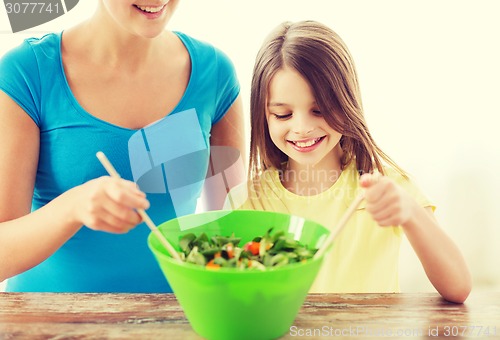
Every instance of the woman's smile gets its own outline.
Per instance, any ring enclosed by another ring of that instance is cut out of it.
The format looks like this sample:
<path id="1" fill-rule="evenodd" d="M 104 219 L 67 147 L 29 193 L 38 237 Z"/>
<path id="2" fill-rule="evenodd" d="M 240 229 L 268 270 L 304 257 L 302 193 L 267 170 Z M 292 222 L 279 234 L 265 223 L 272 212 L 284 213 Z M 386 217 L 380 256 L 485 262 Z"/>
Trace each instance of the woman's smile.
<path id="1" fill-rule="evenodd" d="M 167 7 L 168 1 L 167 2 L 161 5 L 133 5 L 135 8 L 149 19 L 155 19 L 161 16 L 163 13 L 166 7 Z"/>

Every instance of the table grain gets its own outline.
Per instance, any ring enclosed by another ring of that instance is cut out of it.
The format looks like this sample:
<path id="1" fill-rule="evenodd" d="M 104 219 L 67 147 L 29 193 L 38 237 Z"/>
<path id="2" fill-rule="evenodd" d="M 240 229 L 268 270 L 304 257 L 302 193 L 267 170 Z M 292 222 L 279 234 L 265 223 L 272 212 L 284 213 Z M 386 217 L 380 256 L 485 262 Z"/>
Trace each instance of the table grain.
<path id="1" fill-rule="evenodd" d="M 500 292 L 487 292 L 479 294 L 472 294 L 464 304 L 455 304 L 444 301 L 438 294 L 430 293 L 365 294 L 309 294 L 289 332 L 282 339 L 305 338 L 309 339 L 344 338 L 372 339 L 389 338 L 400 339 L 457 338 L 500 338 Z M 94 294 L 72 293 L 0 293 L 0 339 L 201 339 L 192 329 L 181 308 L 173 294 Z"/>

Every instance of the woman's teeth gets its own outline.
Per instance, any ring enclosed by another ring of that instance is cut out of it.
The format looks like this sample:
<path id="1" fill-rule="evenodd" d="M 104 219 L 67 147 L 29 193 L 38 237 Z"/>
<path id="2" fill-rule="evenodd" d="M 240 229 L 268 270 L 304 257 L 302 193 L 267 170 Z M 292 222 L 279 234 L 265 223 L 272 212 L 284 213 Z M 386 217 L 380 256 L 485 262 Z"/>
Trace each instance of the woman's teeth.
<path id="1" fill-rule="evenodd" d="M 148 7 L 136 5 L 136 7 L 140 9 L 145 12 L 154 13 L 156 13 L 162 10 L 164 6 L 164 5 L 157 7 Z"/>
<path id="2" fill-rule="evenodd" d="M 315 144 L 321 140 L 321 136 L 320 138 L 318 138 L 306 141 L 296 141 L 291 143 L 293 143 L 297 146 L 302 148 L 309 147 Z"/>

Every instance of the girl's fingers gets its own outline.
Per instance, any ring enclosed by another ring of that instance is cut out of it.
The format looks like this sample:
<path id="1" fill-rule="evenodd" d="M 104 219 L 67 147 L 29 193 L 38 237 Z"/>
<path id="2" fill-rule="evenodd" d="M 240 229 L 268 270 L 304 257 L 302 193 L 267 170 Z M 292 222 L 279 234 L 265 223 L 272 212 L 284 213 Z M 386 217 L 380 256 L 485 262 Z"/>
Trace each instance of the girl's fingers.
<path id="1" fill-rule="evenodd" d="M 375 221 L 381 226 L 400 225 L 408 219 L 408 210 L 405 203 L 404 196 L 397 184 L 388 178 L 377 174 L 366 174 L 361 177 L 360 182 L 361 186 L 365 188 L 366 209 L 372 216 Z"/>
<path id="2" fill-rule="evenodd" d="M 397 195 L 398 194 L 392 191 L 388 191 L 383 188 L 380 190 L 371 193 L 367 200 L 368 204 L 367 210 L 373 213 L 378 211 L 382 211 L 388 209 L 386 208 L 392 207 L 398 205 L 399 200 Z"/>
<path id="3" fill-rule="evenodd" d="M 379 172 L 375 172 L 373 173 L 367 173 L 363 174 L 360 178 L 360 183 L 363 188 L 368 188 L 379 182 L 379 180 L 383 177 Z"/>
<path id="4" fill-rule="evenodd" d="M 381 226 L 385 226 L 394 225 L 394 217 L 397 213 L 397 209 L 394 207 L 389 207 L 386 209 L 380 210 L 372 214 L 373 219 Z"/>
<path id="5" fill-rule="evenodd" d="M 386 191 L 385 186 L 387 179 L 381 176 L 377 173 L 378 174 L 366 174 L 361 177 L 360 182 L 361 186 L 365 188 L 365 200 L 369 203 L 377 202 L 381 201 L 384 197 L 385 191 Z"/>
<path id="6" fill-rule="evenodd" d="M 363 188 L 367 188 L 371 186 L 373 181 L 372 174 L 366 173 L 360 177 L 360 184 Z"/>

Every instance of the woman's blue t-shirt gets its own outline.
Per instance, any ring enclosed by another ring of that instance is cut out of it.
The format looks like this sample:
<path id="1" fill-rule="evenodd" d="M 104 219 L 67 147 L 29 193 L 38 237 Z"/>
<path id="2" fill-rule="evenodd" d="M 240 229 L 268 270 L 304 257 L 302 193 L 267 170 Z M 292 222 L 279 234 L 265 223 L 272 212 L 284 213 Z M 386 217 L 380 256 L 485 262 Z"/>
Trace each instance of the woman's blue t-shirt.
<path id="1" fill-rule="evenodd" d="M 40 208 L 64 192 L 87 181 L 108 174 L 95 156 L 97 151 L 103 151 L 123 178 L 136 181 L 147 194 L 151 204 L 148 213 L 156 224 L 194 211 L 201 188 L 198 180 L 205 175 L 211 127 L 224 116 L 238 95 L 240 90 L 234 67 L 226 55 L 216 48 L 182 33 L 175 32 L 188 50 L 191 60 L 191 75 L 185 92 L 175 109 L 158 122 L 139 130 L 123 128 L 98 119 L 81 107 L 73 95 L 65 76 L 61 56 L 61 33 L 28 39 L 0 59 L 0 88 L 22 107 L 40 129 L 40 152 L 32 205 L 32 211 Z M 120 235 L 94 231 L 84 226 L 55 253 L 39 265 L 8 280 L 7 291 L 66 292 L 172 292 L 147 244 L 149 229 L 142 224 L 126 234 Z"/>

